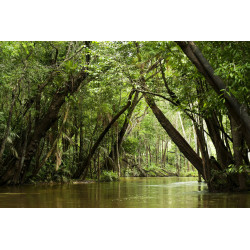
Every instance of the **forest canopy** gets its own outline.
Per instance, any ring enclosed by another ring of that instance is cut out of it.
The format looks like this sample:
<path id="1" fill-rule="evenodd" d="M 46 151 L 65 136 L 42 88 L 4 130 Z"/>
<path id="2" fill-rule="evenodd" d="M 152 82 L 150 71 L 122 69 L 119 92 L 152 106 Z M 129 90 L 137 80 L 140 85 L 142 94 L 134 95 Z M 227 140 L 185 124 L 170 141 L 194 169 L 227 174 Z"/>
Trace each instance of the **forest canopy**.
<path id="1" fill-rule="evenodd" d="M 62 182 L 76 180 L 95 179 L 99 181 L 115 180 L 122 176 L 201 176 L 207 184 L 211 192 L 226 191 L 243 191 L 250 188 L 249 173 L 250 129 L 250 42 L 174 42 L 160 41 L 156 42 L 130 41 L 100 42 L 90 41 L 30 42 L 0 42 L 0 181 L 0 185 L 57 181 Z"/>

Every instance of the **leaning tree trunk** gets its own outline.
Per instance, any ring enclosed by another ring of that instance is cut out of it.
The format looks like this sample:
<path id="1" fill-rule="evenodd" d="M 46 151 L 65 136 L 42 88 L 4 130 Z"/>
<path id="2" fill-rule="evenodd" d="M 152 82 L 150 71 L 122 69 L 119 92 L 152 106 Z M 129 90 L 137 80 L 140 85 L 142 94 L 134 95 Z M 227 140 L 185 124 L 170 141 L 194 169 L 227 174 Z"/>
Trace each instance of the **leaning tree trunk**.
<path id="1" fill-rule="evenodd" d="M 27 147 L 23 167 L 23 169 L 19 183 L 23 183 L 25 181 L 27 173 L 29 169 L 30 163 L 32 159 L 36 152 L 38 146 L 42 138 L 44 138 L 47 132 L 58 118 L 58 115 L 61 107 L 65 102 L 65 98 L 69 95 L 74 94 L 78 89 L 81 83 L 87 78 L 88 74 L 83 68 L 83 70 L 75 81 L 69 81 L 64 84 L 64 87 L 60 88 L 55 94 L 47 111 L 39 120 L 36 126 L 32 135 L 28 139 Z M 7 168 L 3 175 L 0 178 L 0 184 L 12 183 L 12 179 L 16 170 L 12 165 L 10 168 Z"/>
<path id="2" fill-rule="evenodd" d="M 169 136 L 183 154 L 192 164 L 198 171 L 203 177 L 205 180 L 205 178 L 202 166 L 202 160 L 195 152 L 186 141 L 182 136 L 174 127 L 158 107 L 152 97 L 145 93 L 144 92 L 144 96 L 147 103 L 153 112 L 157 119 L 165 130 Z"/>
<path id="3" fill-rule="evenodd" d="M 174 127 L 171 123 L 165 116 L 156 104 L 152 96 L 144 92 L 143 93 L 144 97 L 147 103 L 153 112 L 155 116 L 161 125 L 165 130 L 169 136 L 183 154 L 193 165 L 197 170 L 203 177 L 204 179 L 204 175 L 202 165 L 202 160 L 195 152 L 186 141 L 182 136 Z M 144 73 L 142 65 L 140 68 L 140 73 L 141 77 L 139 82 L 142 89 L 144 90 L 146 86 L 146 81 L 143 75 Z M 138 61 L 141 62 L 140 47 L 139 45 L 136 41 L 135 44 L 137 52 Z M 162 72 L 163 72 L 163 68 L 161 67 Z M 166 83 L 165 79 L 164 82 Z"/>
<path id="4" fill-rule="evenodd" d="M 82 83 L 82 82 L 86 80 L 89 75 L 87 71 L 90 60 L 90 56 L 87 52 L 86 57 L 86 66 L 83 67 L 76 77 L 73 77 L 63 84 L 64 85 L 57 90 L 52 98 L 52 100 L 48 109 L 44 115 L 40 117 L 36 117 L 35 127 L 32 130 L 34 131 L 30 135 L 27 140 L 27 145 L 23 159 L 23 165 L 19 180 L 15 179 L 15 183 L 21 184 L 26 181 L 27 174 L 29 171 L 31 161 L 35 154 L 40 143 L 41 139 L 45 137 L 47 132 L 52 126 L 54 122 L 58 120 L 59 116 L 58 116 L 60 109 L 65 102 L 66 97 L 74 94 L 78 90 Z M 7 183 L 11 184 L 15 184 L 12 181 L 16 171 L 18 171 L 16 162 L 20 159 L 12 157 L 9 162 L 11 162 L 11 166 L 9 163 L 5 168 L 3 173 L 0 177 L 0 186 Z M 39 96 L 42 90 L 47 84 L 46 82 L 39 87 L 38 91 L 40 91 Z M 24 141 L 17 142 L 18 145 L 24 145 Z M 88 48 L 90 46 L 90 42 L 84 42 Z M 37 96 L 36 96 L 28 106 L 32 105 Z M 27 109 L 24 111 L 27 112 Z"/>
<path id="5" fill-rule="evenodd" d="M 120 112 L 115 115 L 111 121 L 104 130 L 98 138 L 97 140 L 90 150 L 90 151 L 87 157 L 80 166 L 75 173 L 73 177 L 75 179 L 82 177 L 82 179 L 85 179 L 87 175 L 89 166 L 92 158 L 96 151 L 98 147 L 107 133 L 111 127 L 126 110 L 130 107 L 131 103 L 131 99 L 135 91 L 133 89 L 130 93 L 127 104 L 120 110 Z"/>
<path id="6" fill-rule="evenodd" d="M 60 128 L 58 132 L 57 130 L 56 136 L 53 140 L 51 147 L 49 151 L 42 161 L 36 169 L 37 170 L 33 171 L 32 176 L 36 176 L 41 168 L 43 167 L 49 158 L 54 153 L 57 146 L 58 141 L 62 133 L 64 125 L 66 122 L 68 116 L 69 108 L 67 108 L 65 112 L 61 127 Z"/>
<path id="7" fill-rule="evenodd" d="M 237 123 L 242 126 L 241 130 L 244 132 L 246 141 L 249 149 L 250 149 L 250 117 L 247 110 L 246 106 L 239 103 L 237 99 L 231 94 L 233 93 L 227 94 L 227 87 L 221 78 L 215 75 L 214 70 L 196 45 L 192 42 L 176 42 L 198 70 L 201 73 L 216 92 L 219 96 L 223 94 L 225 100 L 225 104 L 230 114 Z"/>
<path id="8" fill-rule="evenodd" d="M 109 153 L 109 157 L 112 158 L 113 158 L 113 162 L 116 162 L 117 160 L 117 151 L 118 153 L 121 151 L 121 147 L 124 140 L 124 137 L 128 128 L 130 121 L 131 117 L 136 106 L 140 100 L 140 98 L 138 101 L 138 97 L 139 93 L 137 92 L 136 92 L 133 99 L 131 106 L 129 108 L 122 127 L 119 133 L 118 139 L 118 143 L 116 140 L 113 146 L 111 148 L 111 152 Z M 107 161 L 103 164 L 106 165 L 108 170 L 112 169 L 111 162 L 112 161 L 105 160 Z"/>

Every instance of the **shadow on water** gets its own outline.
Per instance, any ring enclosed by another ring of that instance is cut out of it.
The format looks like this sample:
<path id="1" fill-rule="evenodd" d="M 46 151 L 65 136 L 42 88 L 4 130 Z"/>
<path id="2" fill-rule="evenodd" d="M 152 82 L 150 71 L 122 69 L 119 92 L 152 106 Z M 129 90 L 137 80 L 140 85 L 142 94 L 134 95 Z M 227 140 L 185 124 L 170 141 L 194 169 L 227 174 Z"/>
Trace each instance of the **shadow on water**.
<path id="1" fill-rule="evenodd" d="M 0 207 L 73 207 L 77 208 L 86 207 L 119 207 L 160 208 L 187 208 L 234 207 L 250 207 L 250 193 L 235 193 L 231 194 L 225 193 L 212 194 L 207 192 L 207 187 L 205 183 L 198 183 L 196 178 L 184 177 L 180 177 L 156 178 L 153 177 L 149 178 L 122 178 L 120 182 L 104 183 L 78 184 L 50 185 L 46 185 L 11 187 L 0 187 Z"/>

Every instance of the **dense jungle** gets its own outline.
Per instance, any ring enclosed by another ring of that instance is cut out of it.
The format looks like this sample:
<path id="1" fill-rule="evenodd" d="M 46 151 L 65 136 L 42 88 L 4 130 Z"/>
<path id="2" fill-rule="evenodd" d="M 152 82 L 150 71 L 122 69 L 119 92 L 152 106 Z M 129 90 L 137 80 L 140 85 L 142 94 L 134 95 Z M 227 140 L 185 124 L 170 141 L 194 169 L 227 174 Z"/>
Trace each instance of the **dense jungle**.
<path id="1" fill-rule="evenodd" d="M 250 42 L 218 42 L 118 41 L 74 41 L 14 42 L 0 42 L 0 185 L 4 188 L 11 186 L 17 187 L 29 184 L 60 183 L 100 183 L 113 182 L 136 177 L 151 181 L 161 177 L 172 178 L 189 178 L 207 188 L 209 193 L 230 192 L 247 192 L 250 188 L 250 166 L 249 161 L 250 139 Z"/>

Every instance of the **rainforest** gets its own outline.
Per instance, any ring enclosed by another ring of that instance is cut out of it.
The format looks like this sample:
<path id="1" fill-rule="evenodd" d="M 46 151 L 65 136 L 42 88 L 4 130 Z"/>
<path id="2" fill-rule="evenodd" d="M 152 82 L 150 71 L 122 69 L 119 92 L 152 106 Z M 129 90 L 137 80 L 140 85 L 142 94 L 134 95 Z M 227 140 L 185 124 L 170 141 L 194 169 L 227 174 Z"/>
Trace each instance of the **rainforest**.
<path id="1" fill-rule="evenodd" d="M 155 41 L 36 41 L 16 42 L 0 42 L 0 202 L 8 207 L 29 206 L 48 207 L 49 203 L 31 203 L 39 197 L 19 198 L 21 203 L 13 204 L 13 195 L 7 199 L 8 194 L 40 192 L 45 199 L 49 199 L 44 192 L 49 186 L 54 188 L 53 195 L 60 197 L 74 197 L 73 207 L 200 207 L 250 206 L 250 111 L 250 42 Z M 191 201 L 175 200 L 174 192 L 190 192 Z M 197 203 L 197 194 L 193 191 L 202 192 L 207 198 Z M 164 189 L 157 190 L 156 185 L 172 188 L 170 194 Z M 169 195 L 174 202 L 170 206 L 165 197 Z M 85 197 L 77 196 L 79 189 L 84 191 Z M 228 194 L 223 198 L 218 198 L 217 194 Z M 128 193 L 131 188 L 134 201 Z M 238 203 L 231 203 L 235 196 Z M 148 199 L 153 196 L 152 203 L 148 203 Z M 66 204 L 60 203 L 59 208 Z M 123 201 L 129 199 L 128 204 Z"/>

